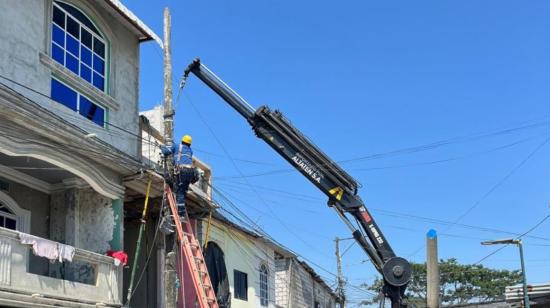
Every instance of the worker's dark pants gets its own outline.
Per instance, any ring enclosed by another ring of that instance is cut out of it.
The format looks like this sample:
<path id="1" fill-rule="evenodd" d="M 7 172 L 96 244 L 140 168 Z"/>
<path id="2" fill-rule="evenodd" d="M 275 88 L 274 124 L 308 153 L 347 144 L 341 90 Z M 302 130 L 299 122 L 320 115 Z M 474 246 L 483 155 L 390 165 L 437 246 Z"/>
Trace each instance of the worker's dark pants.
<path id="1" fill-rule="evenodd" d="M 178 213 L 181 217 L 185 215 L 185 198 L 190 184 L 194 182 L 196 177 L 196 172 L 195 168 L 180 168 L 178 173 L 176 175 L 176 201 L 178 209 Z"/>

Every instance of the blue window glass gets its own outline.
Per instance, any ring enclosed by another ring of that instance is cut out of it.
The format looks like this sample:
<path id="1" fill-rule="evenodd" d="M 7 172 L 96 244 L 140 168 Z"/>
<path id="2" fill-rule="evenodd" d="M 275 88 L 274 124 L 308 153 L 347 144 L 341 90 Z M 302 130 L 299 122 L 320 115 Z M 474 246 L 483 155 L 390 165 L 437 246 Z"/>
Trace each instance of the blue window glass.
<path id="1" fill-rule="evenodd" d="M 65 45 L 64 43 L 65 39 L 65 34 L 64 30 L 57 26 L 58 25 L 53 25 L 52 32 L 52 40 L 62 47 L 66 46 Z"/>
<path id="2" fill-rule="evenodd" d="M 105 56 L 105 46 L 99 39 L 95 38 L 94 39 L 94 47 L 93 49 L 95 53 L 104 58 Z"/>
<path id="3" fill-rule="evenodd" d="M 106 44 L 101 34 L 89 19 L 85 16 L 83 12 L 69 4 L 54 0 L 53 5 L 52 28 L 52 58 L 97 88 L 103 91 L 105 90 L 105 85 L 106 68 L 108 64 L 106 61 Z"/>
<path id="4" fill-rule="evenodd" d="M 92 55 L 91 50 L 85 47 L 82 47 L 81 50 L 81 61 L 91 67 L 92 65 Z"/>
<path id="5" fill-rule="evenodd" d="M 60 26 L 62 28 L 66 27 L 65 26 L 65 13 L 61 10 L 58 8 L 54 6 L 53 11 L 53 22 Z"/>
<path id="6" fill-rule="evenodd" d="M 104 89 L 104 78 L 100 75 L 95 72 L 93 74 L 93 85 L 99 89 L 102 90 Z"/>
<path id="7" fill-rule="evenodd" d="M 80 98 L 80 104 L 79 113 L 83 116 L 94 122 L 99 125 L 102 126 L 104 125 L 104 109 L 98 106 L 90 101 L 86 98 L 82 96 Z"/>
<path id="8" fill-rule="evenodd" d="M 99 36 L 99 31 L 98 31 L 90 20 L 81 12 L 77 9 L 68 4 L 61 2 L 56 1 L 54 2 L 68 12 L 68 14 L 72 16 L 85 25 L 94 32 L 98 34 Z"/>
<path id="9" fill-rule="evenodd" d="M 68 53 L 66 53 L 66 62 L 65 66 L 70 70 L 74 72 L 74 73 L 78 75 L 79 71 L 79 63 L 77 58 Z"/>
<path id="10" fill-rule="evenodd" d="M 87 81 L 90 82 L 92 81 L 92 76 L 91 69 L 83 64 L 81 64 L 80 69 L 80 76 Z"/>
<path id="11" fill-rule="evenodd" d="M 92 43 L 93 37 L 92 39 L 92 34 L 83 28 L 81 28 L 81 42 L 86 46 L 91 49 L 92 49 Z"/>
<path id="12" fill-rule="evenodd" d="M 67 17 L 67 23 L 66 27 L 67 31 L 77 39 L 81 38 L 80 37 L 80 25 L 77 21 L 70 17 Z"/>
<path id="13" fill-rule="evenodd" d="M 93 60 L 93 68 L 94 70 L 102 75 L 104 74 L 104 61 L 96 55 L 94 53 Z"/>
<path id="14" fill-rule="evenodd" d="M 77 94 L 76 92 L 55 79 L 52 79 L 51 86 L 51 98 L 56 101 L 75 111 L 77 110 Z"/>
<path id="15" fill-rule="evenodd" d="M 78 41 L 71 36 L 69 35 L 67 35 L 67 45 L 66 47 L 68 51 L 74 55 L 74 56 L 79 57 L 79 47 L 80 45 Z"/>
<path id="16" fill-rule="evenodd" d="M 52 43 L 52 58 L 59 63 L 63 65 L 64 65 L 64 50 L 55 44 Z"/>

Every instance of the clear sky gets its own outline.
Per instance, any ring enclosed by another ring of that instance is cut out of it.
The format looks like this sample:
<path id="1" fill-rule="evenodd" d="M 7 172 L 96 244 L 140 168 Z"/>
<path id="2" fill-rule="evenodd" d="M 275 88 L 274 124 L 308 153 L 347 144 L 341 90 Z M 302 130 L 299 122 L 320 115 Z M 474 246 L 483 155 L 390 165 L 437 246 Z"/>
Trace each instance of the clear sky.
<path id="1" fill-rule="evenodd" d="M 162 10 L 166 5 L 172 8 L 174 81 L 176 87 L 185 66 L 197 56 L 255 107 L 266 104 L 281 111 L 336 161 L 354 159 L 341 165 L 363 184 L 360 193 L 397 254 L 416 262 L 425 260 L 425 234 L 431 227 L 439 232 L 440 258 L 455 258 L 464 263 L 475 263 L 498 247 L 480 246 L 480 240 L 510 237 L 506 233 L 466 227 L 462 224 L 516 233 L 526 232 L 550 212 L 550 168 L 548 161 L 550 145 L 543 142 L 550 136 L 550 2 L 546 1 L 261 1 L 130 1 L 124 3 L 158 34 L 162 36 Z M 176 108 L 176 136 L 188 133 L 194 137 L 195 154 L 213 167 L 215 185 L 248 215 L 278 240 L 323 268 L 335 272 L 334 237 L 349 237 L 347 229 L 325 204 L 326 198 L 297 172 L 272 172 L 291 167 L 253 134 L 245 121 L 196 78 L 191 78 Z M 145 43 L 141 49 L 140 110 L 146 110 L 162 101 L 162 51 L 153 43 Z M 529 235 L 547 238 L 524 238 L 528 282 L 549 282 L 550 262 L 550 223 L 549 219 Z M 352 286 L 371 281 L 376 273 L 356 244 L 343 256 L 344 272 Z M 492 268 L 519 269 L 518 252 L 514 247 L 507 247 L 481 263 Z M 350 288 L 350 295 L 354 301 L 368 295 Z M 334 276 L 317 267 L 318 272 L 333 285 Z M 245 179 L 239 175 L 263 174 Z M 192 105 L 206 120 L 201 121 Z M 225 152 L 235 160 L 236 168 Z"/>

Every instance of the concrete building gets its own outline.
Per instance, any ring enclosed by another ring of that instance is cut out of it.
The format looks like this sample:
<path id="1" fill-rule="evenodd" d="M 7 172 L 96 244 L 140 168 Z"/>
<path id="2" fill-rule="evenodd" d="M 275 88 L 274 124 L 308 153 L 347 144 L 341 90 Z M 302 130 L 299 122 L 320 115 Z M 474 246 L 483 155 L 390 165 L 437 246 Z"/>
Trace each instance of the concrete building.
<path id="1" fill-rule="evenodd" d="M 133 177 L 142 170 L 140 147 L 138 112 L 139 46 L 141 42 L 153 40 L 160 42 L 157 36 L 117 0 L 5 0 L 0 2 L 0 149 L 0 305 L 20 307 L 96 307 L 97 304 L 118 307 L 122 304 L 122 267 L 112 258 L 105 255 L 108 250 L 123 250 L 124 224 L 123 205 L 129 186 L 136 187 L 141 182 Z"/>
<path id="2" fill-rule="evenodd" d="M 295 256 L 287 257 L 282 255 L 278 255 L 275 261 L 275 274 L 276 306 L 288 308 L 304 308 L 308 307 L 319 308 L 336 308 L 337 296 L 334 292 L 314 270 L 305 262 L 298 260 Z"/>

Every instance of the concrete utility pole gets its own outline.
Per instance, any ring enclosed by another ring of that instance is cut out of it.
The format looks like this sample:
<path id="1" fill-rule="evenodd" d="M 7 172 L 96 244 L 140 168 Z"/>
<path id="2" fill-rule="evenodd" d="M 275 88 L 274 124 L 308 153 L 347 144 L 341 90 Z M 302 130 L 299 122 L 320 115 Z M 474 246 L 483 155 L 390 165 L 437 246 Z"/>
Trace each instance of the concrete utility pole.
<path id="1" fill-rule="evenodd" d="M 173 109 L 172 77 L 172 66 L 171 43 L 171 17 L 169 8 L 165 7 L 164 12 L 164 81 L 164 137 L 165 145 L 170 148 L 173 144 L 173 120 L 175 113 Z"/>
<path id="2" fill-rule="evenodd" d="M 435 230 L 432 229 L 427 232 L 427 308 L 438 308 L 440 304 L 439 295 L 440 297 L 440 280 L 438 258 L 437 238 L 437 234 Z"/>
<path id="3" fill-rule="evenodd" d="M 335 239 L 335 250 L 337 265 L 337 280 L 338 286 L 336 292 L 338 294 L 340 302 L 340 308 L 345 308 L 345 281 L 342 273 L 341 258 L 339 247 L 339 243 L 341 239 L 340 240 L 337 236 Z"/>
<path id="4" fill-rule="evenodd" d="M 164 68 L 164 141 L 166 146 L 171 148 L 173 144 L 173 119 L 175 113 L 173 109 L 172 76 L 171 38 L 171 17 L 169 8 L 164 8 L 164 60 L 163 64 Z M 164 298 L 164 308 L 176 308 L 176 274 L 174 270 L 176 258 L 174 252 L 166 254 L 166 250 L 170 251 L 172 247 L 167 247 L 164 244 L 164 264 L 162 282 L 162 294 L 158 294 Z M 166 160 L 166 166 L 167 170 L 173 170 L 173 160 L 170 158 Z M 165 238 L 164 243 L 173 243 Z"/>

